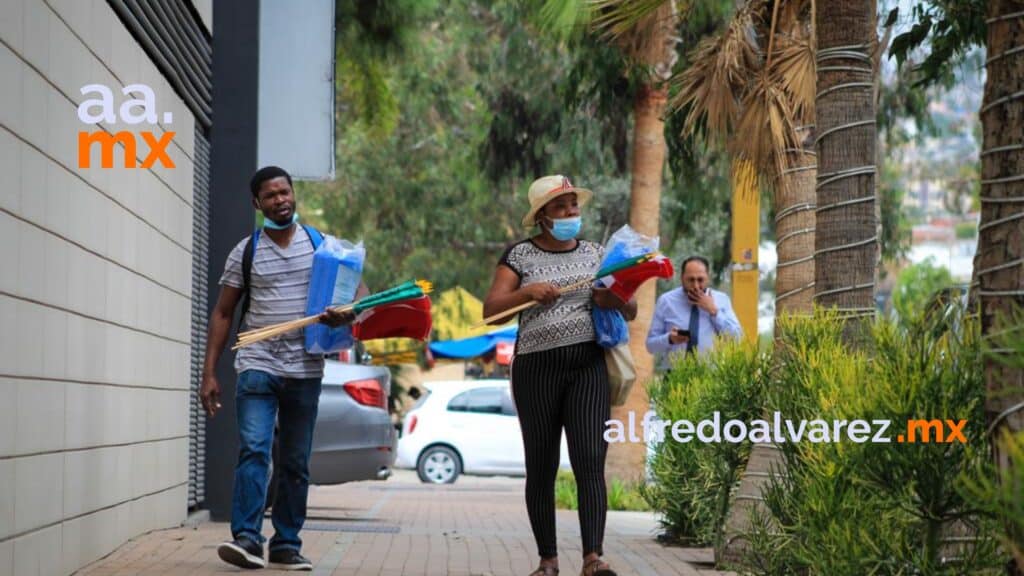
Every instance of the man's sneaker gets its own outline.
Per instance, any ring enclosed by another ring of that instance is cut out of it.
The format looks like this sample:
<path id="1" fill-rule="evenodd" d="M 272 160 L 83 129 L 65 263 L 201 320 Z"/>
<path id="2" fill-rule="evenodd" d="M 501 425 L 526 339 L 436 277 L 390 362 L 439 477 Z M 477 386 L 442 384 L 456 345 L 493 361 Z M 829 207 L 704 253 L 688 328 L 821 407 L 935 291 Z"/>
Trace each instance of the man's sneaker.
<path id="1" fill-rule="evenodd" d="M 242 568 L 251 569 L 264 568 L 266 564 L 263 557 L 263 546 L 247 538 L 241 537 L 231 542 L 226 542 L 219 545 L 217 550 L 219 558 L 228 563 Z"/>
<path id="2" fill-rule="evenodd" d="M 284 570 L 311 571 L 313 567 L 311 561 L 304 557 L 296 550 L 287 548 L 271 551 L 269 555 L 269 559 L 270 565 L 274 568 Z"/>

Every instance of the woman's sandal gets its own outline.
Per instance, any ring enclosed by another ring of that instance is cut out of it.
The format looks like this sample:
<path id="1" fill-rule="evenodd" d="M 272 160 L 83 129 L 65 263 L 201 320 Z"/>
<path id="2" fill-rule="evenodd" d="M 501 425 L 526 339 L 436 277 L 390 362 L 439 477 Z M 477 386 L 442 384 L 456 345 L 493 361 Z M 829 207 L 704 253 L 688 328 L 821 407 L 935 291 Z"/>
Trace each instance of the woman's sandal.
<path id="1" fill-rule="evenodd" d="M 541 564 L 535 571 L 531 572 L 529 576 L 558 576 L 559 572 L 559 569 L 555 567 Z"/>
<path id="2" fill-rule="evenodd" d="M 581 576 L 617 576 L 617 573 L 612 570 L 606 562 L 598 558 L 584 564 L 581 572 Z"/>

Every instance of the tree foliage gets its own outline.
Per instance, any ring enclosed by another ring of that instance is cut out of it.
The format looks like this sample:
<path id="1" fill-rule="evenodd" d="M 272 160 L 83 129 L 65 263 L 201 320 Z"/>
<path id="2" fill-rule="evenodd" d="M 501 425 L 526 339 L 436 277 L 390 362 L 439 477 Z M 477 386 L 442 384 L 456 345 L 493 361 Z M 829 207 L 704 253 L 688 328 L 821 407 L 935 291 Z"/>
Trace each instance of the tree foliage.
<path id="1" fill-rule="evenodd" d="M 949 83 L 953 80 L 954 66 L 964 59 L 972 47 L 984 45 L 986 29 L 984 0 L 930 0 L 913 4 L 911 12 L 914 23 L 910 30 L 895 37 L 890 50 L 890 56 L 895 57 L 900 67 L 911 60 L 911 54 L 917 49 L 927 45 L 928 51 L 922 61 L 914 65 L 914 70 L 918 77 L 914 86 L 924 87 L 940 83 Z M 887 18 L 888 25 L 894 23 L 900 15 L 898 6 L 890 12 Z"/>
<path id="2" fill-rule="evenodd" d="M 637 79 L 622 73 L 625 56 L 620 50 L 587 36 L 569 44 L 555 40 L 537 25 L 532 8 L 521 3 L 460 0 L 444 3 L 403 0 L 394 3 L 354 1 L 338 3 L 336 181 L 297 184 L 302 217 L 338 236 L 367 243 L 367 266 L 364 277 L 372 289 L 416 276 L 429 278 L 442 288 L 460 285 L 482 298 L 503 248 L 530 233 L 520 227 L 528 183 L 544 173 L 561 173 L 596 192 L 594 201 L 584 212 L 584 237 L 600 242 L 626 222 L 628 216 L 631 109 Z M 705 154 L 673 133 L 667 135 L 673 151 L 663 204 L 662 248 L 675 257 L 701 250 L 722 266 L 727 262 L 728 180 L 725 158 Z M 703 12 L 694 29 L 681 27 L 684 38 L 696 38 L 714 17 Z"/>
<path id="3" fill-rule="evenodd" d="M 953 285 L 953 279 L 949 271 L 944 267 L 935 265 L 934 260 L 930 258 L 922 262 L 909 266 L 899 274 L 893 294 L 893 306 L 900 318 L 906 320 L 916 319 L 922 316 L 926 311 L 930 302 L 937 293 Z"/>

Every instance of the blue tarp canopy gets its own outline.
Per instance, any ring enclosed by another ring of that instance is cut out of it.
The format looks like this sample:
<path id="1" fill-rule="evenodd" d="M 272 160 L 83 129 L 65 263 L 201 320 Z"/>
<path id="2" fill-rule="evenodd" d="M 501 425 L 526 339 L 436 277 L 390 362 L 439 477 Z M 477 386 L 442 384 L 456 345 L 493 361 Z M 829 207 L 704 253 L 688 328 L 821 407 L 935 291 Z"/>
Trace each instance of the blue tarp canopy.
<path id="1" fill-rule="evenodd" d="M 516 325 L 479 336 L 456 340 L 438 341 L 430 344 L 430 349 L 434 356 L 440 358 L 471 358 L 483 355 L 493 350 L 501 342 L 514 342 L 517 336 L 518 326 Z"/>

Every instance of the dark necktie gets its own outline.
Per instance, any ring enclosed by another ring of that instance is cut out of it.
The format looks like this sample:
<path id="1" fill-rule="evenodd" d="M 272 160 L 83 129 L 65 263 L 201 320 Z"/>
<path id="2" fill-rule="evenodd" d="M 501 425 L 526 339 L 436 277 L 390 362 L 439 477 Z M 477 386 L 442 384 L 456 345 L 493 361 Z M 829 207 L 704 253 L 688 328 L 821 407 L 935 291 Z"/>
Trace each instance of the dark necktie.
<path id="1" fill-rule="evenodd" d="M 695 305 L 691 304 L 691 312 L 689 322 L 689 331 L 690 335 L 688 343 L 687 352 L 688 354 L 696 352 L 698 343 L 700 308 Z"/>

